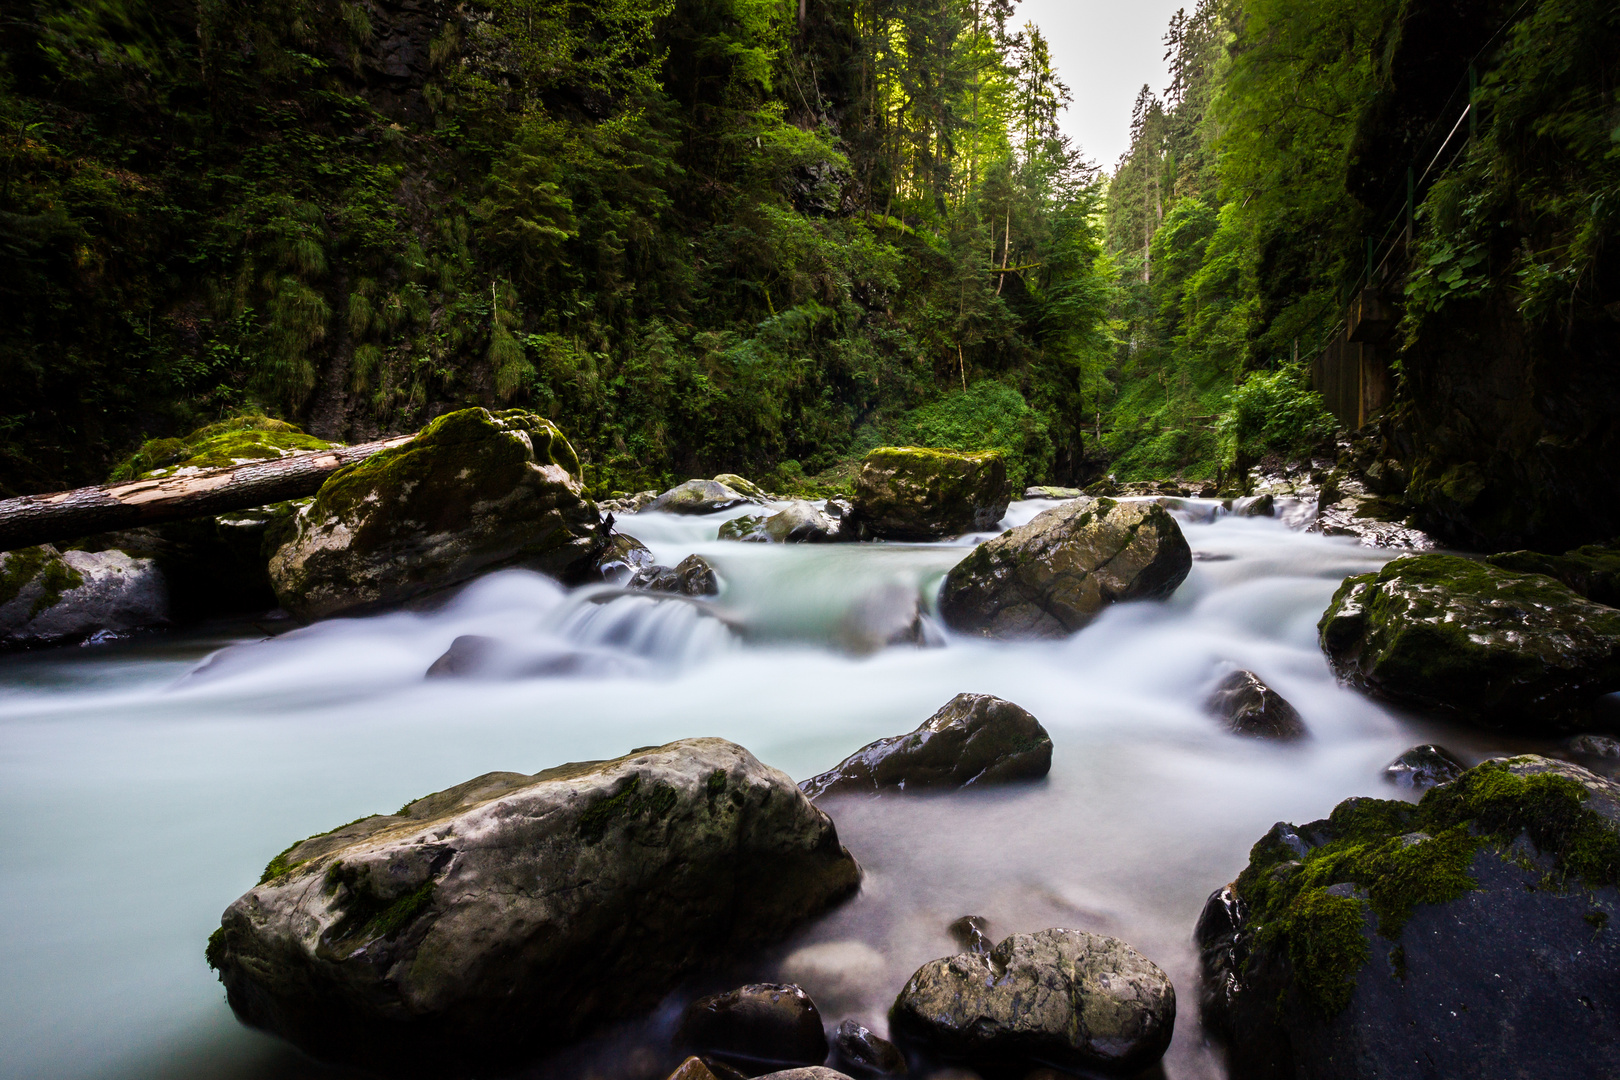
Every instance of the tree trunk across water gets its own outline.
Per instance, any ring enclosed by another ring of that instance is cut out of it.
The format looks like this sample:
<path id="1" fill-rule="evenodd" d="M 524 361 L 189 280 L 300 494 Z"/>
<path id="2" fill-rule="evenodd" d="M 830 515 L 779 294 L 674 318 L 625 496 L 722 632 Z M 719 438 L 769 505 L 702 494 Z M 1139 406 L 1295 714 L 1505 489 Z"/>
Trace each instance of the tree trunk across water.
<path id="1" fill-rule="evenodd" d="M 327 477 L 342 467 L 363 460 L 380 451 L 409 442 L 415 435 L 405 435 L 359 445 L 307 452 L 230 467 L 0 501 L 0 551 L 74 539 L 91 534 L 240 510 L 315 494 Z"/>

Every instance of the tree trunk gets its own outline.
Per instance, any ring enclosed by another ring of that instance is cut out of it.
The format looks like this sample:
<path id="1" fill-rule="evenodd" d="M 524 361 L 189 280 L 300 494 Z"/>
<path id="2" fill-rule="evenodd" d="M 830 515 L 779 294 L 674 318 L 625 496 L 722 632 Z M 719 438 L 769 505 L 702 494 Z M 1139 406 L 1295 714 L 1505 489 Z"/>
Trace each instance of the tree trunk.
<path id="1" fill-rule="evenodd" d="M 355 446 L 295 453 L 290 456 L 200 472 L 18 498 L 0 501 L 0 552 L 89 535 L 245 509 L 315 494 L 327 477 L 345 465 L 359 462 L 378 452 L 410 441 L 415 435 L 406 435 Z"/>

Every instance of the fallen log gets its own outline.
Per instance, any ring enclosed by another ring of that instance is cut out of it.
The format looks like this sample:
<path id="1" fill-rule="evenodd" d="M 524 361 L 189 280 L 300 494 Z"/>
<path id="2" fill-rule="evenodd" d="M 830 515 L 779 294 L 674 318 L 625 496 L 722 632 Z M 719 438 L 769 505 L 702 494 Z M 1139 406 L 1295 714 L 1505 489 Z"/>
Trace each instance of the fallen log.
<path id="1" fill-rule="evenodd" d="M 311 451 L 229 467 L 53 493 L 31 495 L 0 501 L 0 551 L 71 540 L 88 535 L 240 510 L 313 495 L 332 472 L 415 438 L 413 434 L 353 446 Z"/>

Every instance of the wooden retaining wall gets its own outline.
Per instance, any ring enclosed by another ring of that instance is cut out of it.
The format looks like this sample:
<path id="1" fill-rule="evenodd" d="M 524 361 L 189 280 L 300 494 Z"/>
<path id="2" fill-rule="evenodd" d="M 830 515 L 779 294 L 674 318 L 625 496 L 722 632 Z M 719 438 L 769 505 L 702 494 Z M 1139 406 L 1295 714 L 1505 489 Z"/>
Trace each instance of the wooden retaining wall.
<path id="1" fill-rule="evenodd" d="M 1312 386 L 1322 395 L 1325 406 L 1347 429 L 1354 430 L 1363 426 L 1390 402 L 1393 388 L 1389 364 L 1389 344 L 1396 322 L 1394 313 L 1377 288 L 1361 290 L 1351 303 L 1342 330 L 1312 362 Z"/>

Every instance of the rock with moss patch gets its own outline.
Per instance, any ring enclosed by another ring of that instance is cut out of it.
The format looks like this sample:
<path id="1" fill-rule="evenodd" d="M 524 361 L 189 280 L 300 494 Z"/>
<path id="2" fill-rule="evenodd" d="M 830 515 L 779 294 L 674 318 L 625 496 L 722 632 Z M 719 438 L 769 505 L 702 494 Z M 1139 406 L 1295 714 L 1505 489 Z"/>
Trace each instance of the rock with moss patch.
<path id="1" fill-rule="evenodd" d="M 1017 705 L 991 695 L 960 693 L 911 733 L 871 742 L 825 773 L 802 782 L 800 786 L 812 799 L 827 794 L 861 793 L 928 788 L 961 788 L 1044 778 L 1050 770 L 1053 743 L 1037 718 Z"/>
<path id="2" fill-rule="evenodd" d="M 754 543 L 770 543 L 770 537 L 766 534 L 764 526 L 769 516 L 762 514 L 745 514 L 727 520 L 720 525 L 717 534 L 717 539 Z"/>
<path id="3" fill-rule="evenodd" d="M 1069 929 L 1050 929 L 1007 937 L 988 954 L 970 952 L 924 964 L 901 990 L 890 1013 L 891 1030 L 896 1038 L 933 1056 L 1016 1075 L 1043 1064 L 1088 1074 L 1132 1075 L 1158 1062 L 1170 1044 L 1175 1020 L 1175 990 L 1164 972 L 1130 945 L 1116 938 Z"/>
<path id="4" fill-rule="evenodd" d="M 1392 561 L 1376 573 L 1346 578 L 1319 623 L 1321 644 L 1340 679 L 1394 703 L 1445 712 L 1486 727 L 1539 731 L 1562 730 L 1579 723 L 1597 697 L 1620 690 L 1620 611 L 1590 602 L 1546 575 L 1518 573 L 1455 556 L 1428 555 Z"/>
<path id="5" fill-rule="evenodd" d="M 269 572 L 284 608 L 305 620 L 369 610 L 398 603 L 500 567 L 525 566 L 571 581 L 584 576 L 609 542 L 595 505 L 583 495 L 577 458 L 561 432 L 547 420 L 519 409 L 496 413 L 476 408 L 448 414 L 432 422 L 410 443 L 384 451 L 332 475 L 297 519 L 295 535 L 272 558 Z"/>
<path id="6" fill-rule="evenodd" d="M 169 616 L 168 587 L 154 561 L 134 558 L 122 551 L 59 551 L 50 544 L 0 553 L 0 646 L 25 647 L 68 643 L 167 623 Z"/>
<path id="7" fill-rule="evenodd" d="M 133 455 L 114 469 L 109 478 L 110 483 L 144 478 L 165 477 L 285 457 L 297 452 L 328 449 L 334 444 L 307 434 L 293 424 L 260 415 L 249 415 L 218 422 L 198 429 L 182 438 L 167 438 L 148 441 Z"/>
<path id="8" fill-rule="evenodd" d="M 771 501 L 772 496 L 756 484 L 736 474 L 728 473 L 723 473 L 713 477 L 714 481 L 728 487 L 752 500 L 763 503 Z"/>
<path id="9" fill-rule="evenodd" d="M 997 452 L 961 453 L 948 450 L 913 447 L 887 447 L 870 451 L 863 460 L 856 480 L 849 527 L 860 538 L 925 541 L 993 528 L 1004 517 L 1011 497 L 1005 464 Z"/>
<path id="10" fill-rule="evenodd" d="M 317 1057 L 346 1061 L 379 1071 L 493 1069 L 574 1038 L 597 1024 L 650 1009 L 690 971 L 731 961 L 851 894 L 861 875 L 832 824 L 785 776 L 723 739 L 690 739 L 608 761 L 565 765 L 536 774 L 493 773 L 409 803 L 397 814 L 369 817 L 293 846 L 272 861 L 259 885 L 228 907 L 207 951 L 240 1020 L 282 1036 Z"/>
<path id="11" fill-rule="evenodd" d="M 666 491 L 644 507 L 641 512 L 661 512 L 682 515 L 704 515 L 732 508 L 747 503 L 762 503 L 764 499 L 744 494 L 716 480 L 693 479 Z"/>
<path id="12" fill-rule="evenodd" d="M 775 543 L 819 543 L 832 542 L 842 538 L 840 522 L 833 519 L 809 502 L 797 500 L 764 521 L 762 531 L 768 540 Z"/>
<path id="13" fill-rule="evenodd" d="M 1584 597 L 1609 607 L 1620 607 L 1620 540 L 1603 544 L 1587 545 L 1556 556 L 1530 551 L 1506 552 L 1488 556 L 1486 561 L 1495 566 L 1516 572 L 1542 574 L 1555 578 Z"/>
<path id="14" fill-rule="evenodd" d="M 1527 756 L 1489 761 L 1426 793 L 1420 804 L 1356 798 L 1340 804 L 1330 818 L 1298 828 L 1280 824 L 1256 844 L 1239 879 L 1212 895 L 1198 924 L 1205 1025 L 1226 1040 L 1234 1078 L 1337 1080 L 1410 1075 L 1592 1077 L 1611 1076 L 1620 1048 L 1613 1003 L 1620 1000 L 1620 941 L 1612 920 L 1620 909 L 1620 786 L 1566 762 Z"/>
<path id="15" fill-rule="evenodd" d="M 1028 523 L 980 545 L 947 575 L 940 597 L 939 608 L 948 626 L 958 631 L 996 638 L 1059 638 L 1084 627 L 1101 609 L 1114 602 L 1168 598 L 1187 576 L 1192 564 L 1191 550 L 1174 518 L 1164 508 L 1153 503 L 1077 500 L 1045 511 Z"/>

